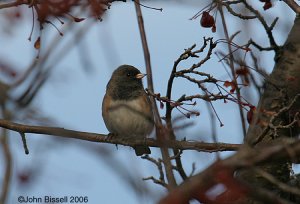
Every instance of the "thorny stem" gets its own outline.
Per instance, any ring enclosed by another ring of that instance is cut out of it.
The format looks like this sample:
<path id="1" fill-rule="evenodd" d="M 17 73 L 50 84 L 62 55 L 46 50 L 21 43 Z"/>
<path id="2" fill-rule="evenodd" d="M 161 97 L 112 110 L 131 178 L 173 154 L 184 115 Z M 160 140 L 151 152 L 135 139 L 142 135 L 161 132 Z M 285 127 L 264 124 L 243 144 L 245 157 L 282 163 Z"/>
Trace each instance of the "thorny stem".
<path id="1" fill-rule="evenodd" d="M 140 2 L 139 0 L 135 0 L 134 3 L 136 11 L 137 17 L 142 43 L 147 74 L 147 78 L 148 88 L 151 92 L 154 92 L 153 84 L 152 75 L 151 63 L 149 50 L 147 42 L 142 13 L 140 6 Z M 177 186 L 175 178 L 173 173 L 172 166 L 170 159 L 170 156 L 167 147 L 162 147 L 161 150 L 163 161 L 165 166 L 166 174 L 168 181 L 168 188 L 171 189 Z M 154 114 L 156 126 L 156 132 L 157 138 L 163 142 L 167 139 L 170 139 L 165 137 L 167 133 L 168 136 L 168 132 L 163 129 L 165 129 L 162 124 L 158 110 L 157 106 L 156 105 L 154 97 L 150 97 Z"/>

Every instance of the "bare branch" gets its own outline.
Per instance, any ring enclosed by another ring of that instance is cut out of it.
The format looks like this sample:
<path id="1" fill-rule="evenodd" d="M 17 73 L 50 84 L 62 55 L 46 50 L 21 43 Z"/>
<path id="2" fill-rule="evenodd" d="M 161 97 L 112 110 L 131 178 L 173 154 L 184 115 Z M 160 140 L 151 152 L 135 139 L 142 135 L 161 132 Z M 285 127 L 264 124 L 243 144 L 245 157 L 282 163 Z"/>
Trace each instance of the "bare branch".
<path id="1" fill-rule="evenodd" d="M 281 182 L 281 181 L 277 179 L 272 175 L 265 171 L 259 168 L 255 168 L 254 171 L 273 184 L 274 184 L 281 190 L 285 192 L 292 193 L 292 194 L 300 196 L 300 190 L 297 188 L 291 187 L 291 186 Z"/>
<path id="2" fill-rule="evenodd" d="M 182 150 L 192 150 L 208 152 L 223 151 L 234 151 L 238 150 L 241 145 L 240 144 L 214 143 L 197 142 L 187 141 L 169 141 L 162 143 L 161 141 L 149 138 L 150 139 L 141 139 L 129 140 L 122 137 L 107 137 L 107 135 L 94 133 L 75 131 L 57 127 L 34 126 L 18 124 L 7 120 L 0 119 L 0 127 L 11 130 L 21 133 L 30 133 L 56 136 L 66 138 L 70 138 L 83 140 L 93 142 L 106 143 L 122 145 L 126 146 L 147 145 L 153 147 L 163 147 L 174 148 Z"/>
<path id="3" fill-rule="evenodd" d="M 148 155 L 147 155 L 140 157 L 143 159 L 145 159 L 151 162 L 157 166 L 159 173 L 159 179 L 157 179 L 152 176 L 145 178 L 142 179 L 145 180 L 151 180 L 155 183 L 161 185 L 166 188 L 168 188 L 168 186 L 166 182 L 165 183 L 164 171 L 163 173 L 163 168 L 162 163 L 164 162 L 160 159 L 157 159 L 157 160 L 153 158 Z"/>
<path id="4" fill-rule="evenodd" d="M 237 88 L 238 86 L 236 76 L 234 64 L 234 59 L 231 43 L 232 42 L 230 39 L 227 27 L 227 22 L 226 22 L 222 6 L 221 7 L 221 3 L 218 7 L 218 9 L 220 13 L 222 21 L 223 28 L 226 39 L 228 42 L 229 60 L 229 66 L 230 68 L 233 81 L 233 82 Z M 241 103 L 238 103 L 240 119 L 242 126 L 243 134 L 245 138 L 246 135 L 246 127 L 245 118 L 243 110 Z M 237 98 L 238 102 L 241 102 L 241 96 L 240 89 L 238 88 L 236 90 L 237 94 Z"/>
<path id="5" fill-rule="evenodd" d="M 4 162 L 5 167 L 3 181 L 1 188 L 2 188 L 0 196 L 0 203 L 2 203 L 4 204 L 7 199 L 8 194 L 11 181 L 12 170 L 12 166 L 13 162 L 12 161 L 12 157 L 10 149 L 8 142 L 9 137 L 8 139 L 7 130 L 2 128 L 0 138 L 0 143 L 2 147 L 3 151 Z"/>
<path id="6" fill-rule="evenodd" d="M 283 0 L 295 13 L 300 14 L 300 6 L 293 0 Z"/>
<path id="7" fill-rule="evenodd" d="M 16 0 L 16 1 L 5 3 L 0 4 L 0 9 L 15 7 L 23 4 L 28 4 L 28 1 L 26 0 Z"/>
<path id="8" fill-rule="evenodd" d="M 279 144 L 267 144 L 267 145 L 255 148 L 251 148 L 246 145 L 242 148 L 234 155 L 226 159 L 217 161 L 205 170 L 198 174 L 190 178 L 172 191 L 171 191 L 169 195 L 162 199 L 158 204 L 177 204 L 186 203 L 197 195 L 197 199 L 200 201 L 206 201 L 209 203 L 206 193 L 211 188 L 220 183 L 224 185 L 229 185 L 237 192 L 232 192 L 240 195 L 241 200 L 247 198 L 244 196 L 252 197 L 265 203 L 291 203 L 277 196 L 269 191 L 257 186 L 251 186 L 251 184 L 240 183 L 234 176 L 234 172 L 237 170 L 242 170 L 251 171 L 252 167 L 272 162 L 287 161 L 297 162 L 300 155 L 300 140 L 291 139 Z M 296 157 L 291 159 L 288 149 L 294 151 Z M 241 204 L 245 202 L 237 202 Z M 229 196 L 227 199 L 231 199 Z M 230 203 L 235 203 L 231 201 Z"/>
<path id="9" fill-rule="evenodd" d="M 276 42 L 273 35 L 272 31 L 274 27 L 274 26 L 277 21 L 276 19 L 274 20 L 271 26 L 268 26 L 267 22 L 266 21 L 262 15 L 261 15 L 259 11 L 253 8 L 247 1 L 243 0 L 243 3 L 247 9 L 256 15 L 258 20 L 260 21 L 264 28 L 266 32 L 269 39 L 270 45 L 270 47 L 272 47 L 276 53 L 277 54 L 279 47 Z"/>
<path id="10" fill-rule="evenodd" d="M 137 17 L 142 43 L 144 53 L 145 63 L 146 63 L 147 77 L 148 89 L 152 92 L 154 92 L 154 89 L 152 77 L 152 70 L 151 65 L 150 54 L 147 42 L 146 35 L 143 18 L 140 6 L 140 0 L 136 0 L 134 1 Z M 161 150 L 162 156 L 164 163 L 166 171 L 167 178 L 169 183 L 169 188 L 172 188 L 177 185 L 176 182 L 172 169 L 172 165 L 170 160 L 170 156 L 167 148 L 162 147 Z M 166 138 L 164 133 L 166 133 L 165 129 L 162 124 L 160 116 L 154 98 L 150 97 L 154 114 L 155 121 L 156 125 L 156 132 L 157 138 L 163 142 Z"/>
<path id="11" fill-rule="evenodd" d="M 155 178 L 152 176 L 148 177 L 142 179 L 145 181 L 147 180 L 151 180 L 156 184 L 158 184 L 166 188 L 168 188 L 168 185 L 164 182 L 160 180 Z"/>

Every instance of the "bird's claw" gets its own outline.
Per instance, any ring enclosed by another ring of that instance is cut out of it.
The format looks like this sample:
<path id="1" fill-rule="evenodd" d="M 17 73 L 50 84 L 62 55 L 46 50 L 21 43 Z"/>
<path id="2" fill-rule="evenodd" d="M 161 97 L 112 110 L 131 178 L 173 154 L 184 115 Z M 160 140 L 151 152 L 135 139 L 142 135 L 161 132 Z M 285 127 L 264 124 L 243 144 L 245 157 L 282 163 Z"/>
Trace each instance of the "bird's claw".
<path id="1" fill-rule="evenodd" d="M 110 140 L 117 135 L 113 133 L 109 133 L 105 139 L 105 141 L 109 141 Z"/>

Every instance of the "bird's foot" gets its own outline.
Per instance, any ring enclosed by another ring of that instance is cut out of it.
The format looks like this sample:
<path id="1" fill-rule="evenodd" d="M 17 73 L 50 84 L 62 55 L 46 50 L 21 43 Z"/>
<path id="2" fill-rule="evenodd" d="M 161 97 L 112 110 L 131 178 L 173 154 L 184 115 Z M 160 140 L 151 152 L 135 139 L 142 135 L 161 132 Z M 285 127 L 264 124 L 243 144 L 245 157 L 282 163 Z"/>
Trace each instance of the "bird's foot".
<path id="1" fill-rule="evenodd" d="M 109 133 L 105 139 L 105 141 L 109 141 L 110 140 L 117 135 L 114 133 Z"/>

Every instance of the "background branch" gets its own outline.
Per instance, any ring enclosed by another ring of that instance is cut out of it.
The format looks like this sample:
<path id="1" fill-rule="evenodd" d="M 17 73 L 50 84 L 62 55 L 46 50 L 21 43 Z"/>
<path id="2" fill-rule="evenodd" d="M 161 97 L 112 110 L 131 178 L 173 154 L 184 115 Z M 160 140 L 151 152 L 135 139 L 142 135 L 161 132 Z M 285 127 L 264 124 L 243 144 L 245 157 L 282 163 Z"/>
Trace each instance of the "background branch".
<path id="1" fill-rule="evenodd" d="M 242 199 L 245 202 L 239 202 L 236 200 L 232 200 L 228 203 L 246 203 L 244 199 L 248 199 L 245 195 L 252 197 L 265 203 L 284 203 L 290 203 L 267 190 L 250 183 L 246 184 L 248 185 L 235 183 L 239 181 L 234 176 L 236 170 L 253 171 L 252 167 L 272 162 L 284 161 L 289 160 L 296 163 L 295 157 L 290 157 L 289 151 L 293 151 L 296 157 L 300 157 L 300 141 L 291 139 L 287 141 L 276 144 L 262 146 L 258 148 L 251 148 L 245 145 L 234 155 L 226 159 L 217 161 L 205 170 L 197 175 L 193 176 L 185 182 L 184 182 L 158 203 L 163 204 L 177 204 L 186 203 L 197 195 L 201 202 L 205 201 L 207 199 L 206 193 L 217 184 L 229 185 L 227 187 L 227 191 L 234 191 L 232 196 L 239 194 L 240 196 L 233 199 Z M 232 199 L 229 195 L 226 199 Z M 221 200 L 226 203 L 227 200 Z"/>
<path id="2" fill-rule="evenodd" d="M 300 12 L 300 6 L 293 0 L 283 0 L 295 13 L 299 14 Z"/>
<path id="3" fill-rule="evenodd" d="M 0 202 L 1 204 L 6 202 L 6 201 L 9 191 L 10 184 L 12 171 L 12 157 L 10 149 L 8 142 L 9 138 L 8 140 L 7 130 L 2 128 L 0 138 L 0 142 L 2 146 L 3 150 L 3 155 L 5 163 L 5 171 L 3 181 L 1 188 L 2 188 L 0 198 Z"/>

